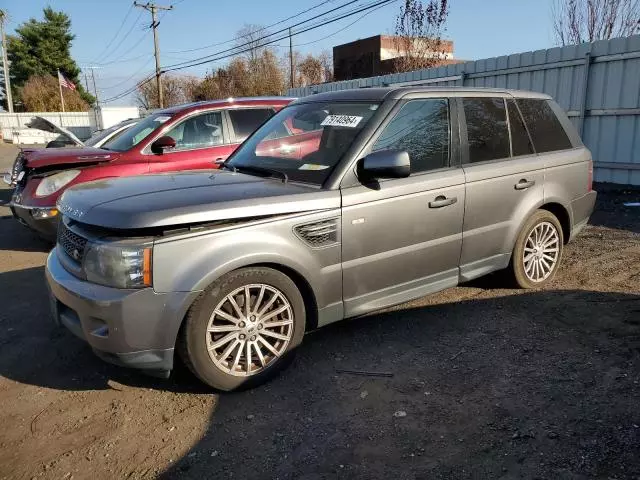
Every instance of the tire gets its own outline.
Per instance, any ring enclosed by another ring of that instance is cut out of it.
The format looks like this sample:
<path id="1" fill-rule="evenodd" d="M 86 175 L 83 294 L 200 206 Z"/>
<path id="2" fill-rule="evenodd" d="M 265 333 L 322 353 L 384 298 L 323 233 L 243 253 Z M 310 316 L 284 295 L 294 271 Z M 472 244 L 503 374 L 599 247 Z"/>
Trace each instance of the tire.
<path id="1" fill-rule="evenodd" d="M 540 288 L 549 284 L 553 279 L 559 267 L 561 261 L 564 241 L 562 228 L 559 221 L 551 212 L 544 210 L 537 210 L 525 223 L 516 241 L 512 254 L 509 270 L 516 285 L 524 289 Z M 547 242 L 542 242 L 547 238 Z"/>
<path id="2" fill-rule="evenodd" d="M 289 364 L 304 335 L 306 313 L 303 298 L 293 281 L 286 275 L 274 269 L 263 267 L 251 267 L 237 270 L 223 276 L 203 292 L 190 309 L 182 326 L 177 346 L 180 357 L 192 372 L 204 383 L 218 390 L 230 391 L 254 387 L 269 380 Z M 249 315 L 245 309 L 246 289 L 249 288 Z"/>

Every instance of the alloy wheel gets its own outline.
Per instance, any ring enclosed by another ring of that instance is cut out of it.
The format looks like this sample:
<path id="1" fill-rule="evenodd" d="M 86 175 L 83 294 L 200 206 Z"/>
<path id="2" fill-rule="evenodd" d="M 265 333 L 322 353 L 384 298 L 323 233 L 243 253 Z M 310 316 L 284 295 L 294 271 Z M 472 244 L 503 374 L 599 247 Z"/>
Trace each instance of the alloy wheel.
<path id="1" fill-rule="evenodd" d="M 290 303 L 282 292 L 276 288 L 265 284 L 250 284 L 238 288 L 227 295 L 218 303 L 211 316 L 207 327 L 206 340 L 209 357 L 218 368 L 226 373 L 236 376 L 252 376 L 262 371 L 283 355 L 293 335 L 293 311 Z"/>
<path id="2" fill-rule="evenodd" d="M 557 229 L 552 223 L 544 221 L 538 224 L 532 229 L 525 242 L 523 253 L 523 261 L 524 271 L 527 278 L 533 282 L 539 283 L 547 279 L 553 272 L 558 260 L 560 252 L 560 237 Z"/>

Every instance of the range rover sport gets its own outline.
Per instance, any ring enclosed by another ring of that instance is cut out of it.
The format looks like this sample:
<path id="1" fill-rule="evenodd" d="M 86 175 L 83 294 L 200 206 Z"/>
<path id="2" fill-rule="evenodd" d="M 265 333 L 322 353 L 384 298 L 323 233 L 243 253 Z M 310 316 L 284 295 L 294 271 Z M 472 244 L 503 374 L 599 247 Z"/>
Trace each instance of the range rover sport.
<path id="1" fill-rule="evenodd" d="M 268 120 L 216 171 L 185 172 L 101 180 L 70 188 L 57 204 L 63 216 L 56 248 L 49 254 L 46 271 L 55 319 L 90 344 L 99 356 L 112 362 L 168 376 L 177 353 L 203 382 L 225 391 L 259 384 L 286 365 L 308 330 L 420 297 L 497 270 L 507 270 L 521 288 L 540 288 L 551 282 L 560 265 L 563 247 L 586 225 L 597 195 L 592 189 L 592 157 L 566 116 L 552 98 L 538 93 L 489 89 L 407 87 L 351 90 L 314 95 L 295 101 Z"/>

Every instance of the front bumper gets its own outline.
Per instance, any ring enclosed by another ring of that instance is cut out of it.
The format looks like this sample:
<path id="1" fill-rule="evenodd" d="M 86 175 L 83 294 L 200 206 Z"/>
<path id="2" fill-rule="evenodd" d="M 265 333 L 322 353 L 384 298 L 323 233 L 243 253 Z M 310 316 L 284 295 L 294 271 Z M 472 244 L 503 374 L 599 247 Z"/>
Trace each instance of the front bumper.
<path id="1" fill-rule="evenodd" d="M 37 233 L 44 239 L 52 243 L 56 241 L 57 230 L 59 219 L 58 215 L 52 216 L 45 218 L 35 218 L 34 213 L 38 210 L 55 210 L 55 207 L 47 208 L 30 208 L 15 204 L 10 204 L 9 207 L 15 219 L 28 228 L 29 228 Z"/>
<path id="2" fill-rule="evenodd" d="M 99 285 L 79 279 L 67 271 L 59 261 L 57 247 L 48 256 L 46 267 L 46 277 L 51 296 L 52 309 L 54 320 L 88 343 L 100 358 L 118 365 L 142 369 L 149 373 L 165 376 L 173 369 L 173 354 L 178 331 L 186 310 L 199 292 L 156 293 L 152 288 L 123 290 Z"/>

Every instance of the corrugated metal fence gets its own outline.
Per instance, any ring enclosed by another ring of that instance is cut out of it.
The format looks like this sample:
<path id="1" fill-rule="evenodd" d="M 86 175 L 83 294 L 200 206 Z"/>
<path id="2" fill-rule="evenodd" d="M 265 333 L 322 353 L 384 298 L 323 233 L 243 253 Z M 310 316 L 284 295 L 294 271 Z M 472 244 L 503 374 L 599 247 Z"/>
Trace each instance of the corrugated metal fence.
<path id="1" fill-rule="evenodd" d="M 42 143 L 38 140 L 51 139 L 58 136 L 54 135 L 28 128 L 27 125 L 35 116 L 40 116 L 52 122 L 69 130 L 82 140 L 88 138 L 96 127 L 95 115 L 93 111 L 88 112 L 40 112 L 18 113 L 0 113 L 0 129 L 3 139 L 17 143 Z"/>
<path id="2" fill-rule="evenodd" d="M 530 90 L 550 94 L 564 108 L 580 132 L 585 143 L 592 151 L 596 168 L 594 174 L 596 181 L 640 185 L 640 36 L 628 37 L 485 59 L 425 70 L 290 89 L 288 95 L 304 96 L 314 93 L 365 87 L 397 85 L 425 85 L 491 87 Z"/>

